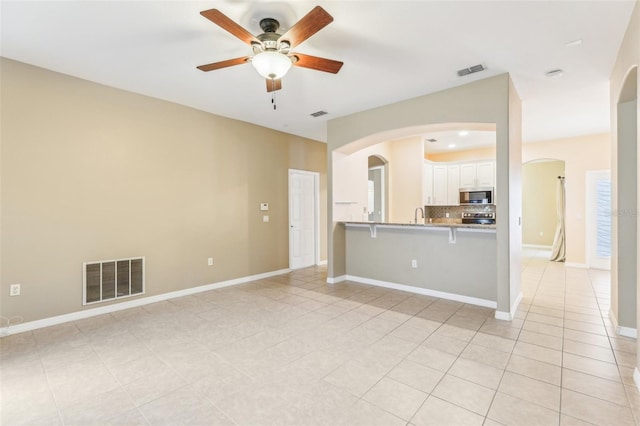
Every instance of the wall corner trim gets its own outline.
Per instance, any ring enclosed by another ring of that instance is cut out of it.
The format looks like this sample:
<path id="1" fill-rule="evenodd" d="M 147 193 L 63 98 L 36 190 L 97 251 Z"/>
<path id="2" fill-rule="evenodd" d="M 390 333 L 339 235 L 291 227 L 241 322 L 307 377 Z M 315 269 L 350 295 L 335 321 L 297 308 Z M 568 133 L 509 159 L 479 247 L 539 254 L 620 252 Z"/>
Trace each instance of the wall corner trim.
<path id="1" fill-rule="evenodd" d="M 333 277 L 327 277 L 326 282 L 329 284 L 334 284 L 342 282 L 346 280 L 346 275 L 341 275 L 343 276 Z"/>
<path id="2" fill-rule="evenodd" d="M 500 311 L 496 310 L 495 314 L 495 318 L 499 320 L 511 321 L 515 318 L 515 314 L 523 298 L 523 294 L 521 291 L 516 298 L 510 309 L 510 312 Z"/>
<path id="3" fill-rule="evenodd" d="M 640 373 L 637 366 L 634 368 L 633 379 L 637 389 L 640 391 Z"/>
<path id="4" fill-rule="evenodd" d="M 283 269 L 259 274 L 180 290 L 123 302 L 75 312 L 0 328 L 0 337 L 34 330 L 64 323 L 83 319 L 140 306 L 195 294 L 203 292 L 236 285 L 289 273 L 291 269 Z"/>
<path id="5" fill-rule="evenodd" d="M 513 317 L 511 313 L 510 312 L 498 311 L 496 309 L 495 315 L 495 319 L 506 321 L 512 321 L 513 319 Z"/>
<path id="6" fill-rule="evenodd" d="M 637 339 L 637 328 L 627 327 L 619 325 L 616 317 L 613 311 L 609 310 L 608 314 L 609 318 L 613 324 L 616 334 L 623 336 Z"/>

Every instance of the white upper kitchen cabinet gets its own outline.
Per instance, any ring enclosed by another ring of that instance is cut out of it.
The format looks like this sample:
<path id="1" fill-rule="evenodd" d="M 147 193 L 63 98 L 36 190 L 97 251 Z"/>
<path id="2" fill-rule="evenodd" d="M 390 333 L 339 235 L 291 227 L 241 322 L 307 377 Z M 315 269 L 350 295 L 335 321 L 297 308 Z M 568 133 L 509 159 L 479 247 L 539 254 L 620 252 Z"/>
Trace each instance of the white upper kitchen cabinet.
<path id="1" fill-rule="evenodd" d="M 447 165 L 433 165 L 433 201 L 432 205 L 447 205 Z"/>
<path id="2" fill-rule="evenodd" d="M 423 168 L 423 205 L 431 205 L 434 203 L 433 190 L 433 166 L 431 163 L 425 162 Z"/>
<path id="3" fill-rule="evenodd" d="M 460 164 L 460 188 L 471 188 L 490 187 L 494 187 L 495 177 L 495 163 L 492 161 L 483 161 L 485 162 L 469 163 Z"/>
<path id="4" fill-rule="evenodd" d="M 459 205 L 459 199 L 460 177 L 460 165 L 448 165 L 447 168 L 447 200 L 446 205 Z"/>
<path id="5" fill-rule="evenodd" d="M 495 187 L 495 162 L 491 161 L 481 162 L 477 163 L 477 175 L 476 173 L 477 185 L 479 187 Z"/>
<path id="6" fill-rule="evenodd" d="M 466 163 L 460 165 L 460 188 L 471 188 L 476 187 L 476 180 L 477 168 L 476 163 Z"/>

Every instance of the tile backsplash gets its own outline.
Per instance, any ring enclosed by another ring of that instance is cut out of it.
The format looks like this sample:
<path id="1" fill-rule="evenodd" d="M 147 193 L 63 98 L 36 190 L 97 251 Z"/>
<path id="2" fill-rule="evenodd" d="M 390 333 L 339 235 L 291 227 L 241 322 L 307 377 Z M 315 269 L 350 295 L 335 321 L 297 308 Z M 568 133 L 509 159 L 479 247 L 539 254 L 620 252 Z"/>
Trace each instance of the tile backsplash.
<path id="1" fill-rule="evenodd" d="M 462 212 L 481 212 L 485 211 L 496 212 L 495 205 L 483 205 L 481 206 L 425 206 L 425 217 L 430 218 L 437 219 L 446 217 L 446 213 L 449 213 L 451 219 L 460 219 L 462 216 Z"/>

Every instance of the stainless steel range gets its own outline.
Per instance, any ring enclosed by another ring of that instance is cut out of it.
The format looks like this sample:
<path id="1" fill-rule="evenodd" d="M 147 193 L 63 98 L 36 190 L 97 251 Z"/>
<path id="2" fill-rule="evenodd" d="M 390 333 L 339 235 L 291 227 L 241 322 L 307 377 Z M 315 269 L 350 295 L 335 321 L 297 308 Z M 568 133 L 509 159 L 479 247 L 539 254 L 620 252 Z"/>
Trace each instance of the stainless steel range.
<path id="1" fill-rule="evenodd" d="M 471 211 L 467 212 L 462 212 L 462 224 L 487 224 L 492 225 L 496 223 L 496 216 L 495 212 L 474 212 Z"/>

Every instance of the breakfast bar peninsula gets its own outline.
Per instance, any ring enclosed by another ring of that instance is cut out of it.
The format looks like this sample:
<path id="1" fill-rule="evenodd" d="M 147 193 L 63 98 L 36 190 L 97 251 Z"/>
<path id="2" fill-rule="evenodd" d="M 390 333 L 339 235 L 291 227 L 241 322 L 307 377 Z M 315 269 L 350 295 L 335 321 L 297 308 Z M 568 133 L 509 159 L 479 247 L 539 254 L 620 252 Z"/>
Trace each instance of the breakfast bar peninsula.
<path id="1" fill-rule="evenodd" d="M 497 306 L 496 226 L 452 223 L 419 223 L 415 224 L 346 221 L 339 224 L 345 228 L 346 280 L 392 288 L 493 308 Z"/>

